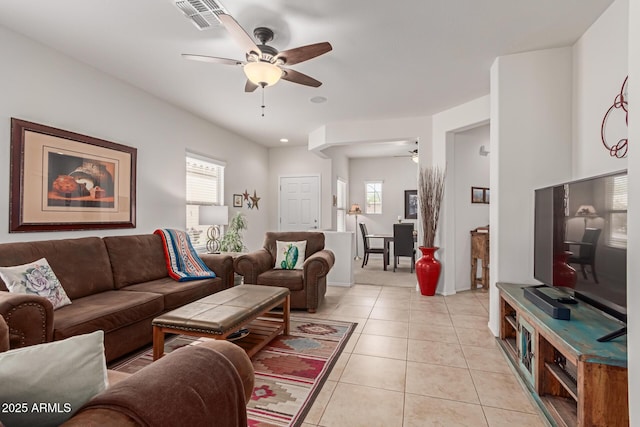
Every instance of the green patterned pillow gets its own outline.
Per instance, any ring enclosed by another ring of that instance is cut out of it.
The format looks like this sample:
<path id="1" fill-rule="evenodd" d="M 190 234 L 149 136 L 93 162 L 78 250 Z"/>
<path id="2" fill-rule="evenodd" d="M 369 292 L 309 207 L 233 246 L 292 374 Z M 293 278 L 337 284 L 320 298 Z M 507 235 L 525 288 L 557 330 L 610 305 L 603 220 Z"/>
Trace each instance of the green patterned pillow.
<path id="1" fill-rule="evenodd" d="M 42 258 L 31 263 L 17 266 L 7 267 L 0 267 L 0 277 L 4 282 L 10 292 L 14 293 L 39 295 L 48 299 L 53 305 L 54 310 L 63 306 L 71 304 L 71 302 L 53 271 L 45 258 Z"/>
<path id="2" fill-rule="evenodd" d="M 277 256 L 274 269 L 285 269 L 289 270 L 298 269 L 298 270 L 302 269 L 305 258 L 306 245 L 306 241 L 285 242 L 281 241 L 276 241 L 277 247 Z"/>

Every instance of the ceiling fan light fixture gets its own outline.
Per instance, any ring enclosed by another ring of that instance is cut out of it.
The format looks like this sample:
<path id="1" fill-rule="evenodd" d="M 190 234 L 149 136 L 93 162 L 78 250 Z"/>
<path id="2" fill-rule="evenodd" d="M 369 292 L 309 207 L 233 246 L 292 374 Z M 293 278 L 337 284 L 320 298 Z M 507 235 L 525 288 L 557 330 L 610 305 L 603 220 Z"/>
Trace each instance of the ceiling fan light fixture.
<path id="1" fill-rule="evenodd" d="M 281 68 L 269 62 L 263 61 L 259 61 L 255 62 L 249 62 L 244 65 L 243 69 L 246 76 L 252 83 L 262 86 L 271 86 L 277 83 L 281 78 L 283 73 Z"/>

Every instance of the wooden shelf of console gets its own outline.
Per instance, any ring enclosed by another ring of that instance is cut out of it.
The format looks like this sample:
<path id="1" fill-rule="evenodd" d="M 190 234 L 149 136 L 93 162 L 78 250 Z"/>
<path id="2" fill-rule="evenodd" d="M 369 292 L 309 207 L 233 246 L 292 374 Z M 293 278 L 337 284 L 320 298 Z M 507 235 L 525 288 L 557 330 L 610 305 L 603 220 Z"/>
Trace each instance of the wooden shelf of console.
<path id="1" fill-rule="evenodd" d="M 552 424 L 560 426 L 629 426 L 628 405 L 627 343 L 625 335 L 609 342 L 600 343 L 596 339 L 623 326 L 620 322 L 610 318 L 583 302 L 569 306 L 571 310 L 571 321 L 554 319 L 525 298 L 523 292 L 525 285 L 498 283 L 500 298 L 500 343 Z M 553 288 L 543 288 L 542 291 L 553 297 L 560 297 L 562 292 Z"/>

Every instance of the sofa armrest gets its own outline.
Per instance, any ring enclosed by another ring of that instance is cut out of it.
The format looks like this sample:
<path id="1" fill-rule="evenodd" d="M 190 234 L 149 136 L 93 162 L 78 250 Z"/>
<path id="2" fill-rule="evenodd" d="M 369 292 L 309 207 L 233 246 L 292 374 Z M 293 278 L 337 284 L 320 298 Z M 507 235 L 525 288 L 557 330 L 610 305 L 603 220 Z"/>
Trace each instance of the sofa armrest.
<path id="1" fill-rule="evenodd" d="M 198 255 L 208 267 L 219 277 L 220 277 L 227 288 L 233 287 L 234 283 L 234 270 L 233 259 L 230 255 L 202 253 Z"/>
<path id="2" fill-rule="evenodd" d="M 236 272 L 244 277 L 244 284 L 257 284 L 257 278 L 260 274 L 274 268 L 274 261 L 270 253 L 265 249 L 263 248 L 257 251 L 242 255 L 236 258 L 234 262 L 234 268 Z"/>
<path id="3" fill-rule="evenodd" d="M 4 291 L 0 291 L 0 314 L 5 320 L 9 328 L 10 346 L 11 349 L 53 341 L 53 307 L 50 301 L 45 298 L 36 295 L 22 294 L 17 294 Z"/>
<path id="4" fill-rule="evenodd" d="M 306 259 L 303 264 L 303 269 L 305 277 L 305 282 L 309 284 L 309 279 L 314 282 L 319 278 L 326 276 L 335 263 L 335 256 L 333 252 L 327 249 L 324 249 L 313 254 Z"/>
<path id="5" fill-rule="evenodd" d="M 62 426 L 94 426 L 173 425 L 208 426 L 215 420 L 215 426 L 234 427 L 247 424 L 246 405 L 254 387 L 254 372 L 250 359 L 240 347 L 225 341 L 215 341 L 193 346 L 186 346 L 174 351 L 140 371 L 117 383 L 93 398 Z"/>

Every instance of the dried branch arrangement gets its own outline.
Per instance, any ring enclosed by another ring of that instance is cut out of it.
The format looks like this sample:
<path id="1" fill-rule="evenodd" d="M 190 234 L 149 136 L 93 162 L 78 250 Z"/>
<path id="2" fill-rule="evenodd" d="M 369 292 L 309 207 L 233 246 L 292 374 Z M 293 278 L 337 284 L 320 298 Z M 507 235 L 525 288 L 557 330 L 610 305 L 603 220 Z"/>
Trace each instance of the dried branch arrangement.
<path id="1" fill-rule="evenodd" d="M 423 246 L 428 247 L 434 247 L 434 243 L 439 220 L 439 216 L 443 199 L 445 178 L 445 172 L 437 167 L 431 168 L 421 169 L 419 176 L 418 195 L 419 208 L 422 220 Z"/>

